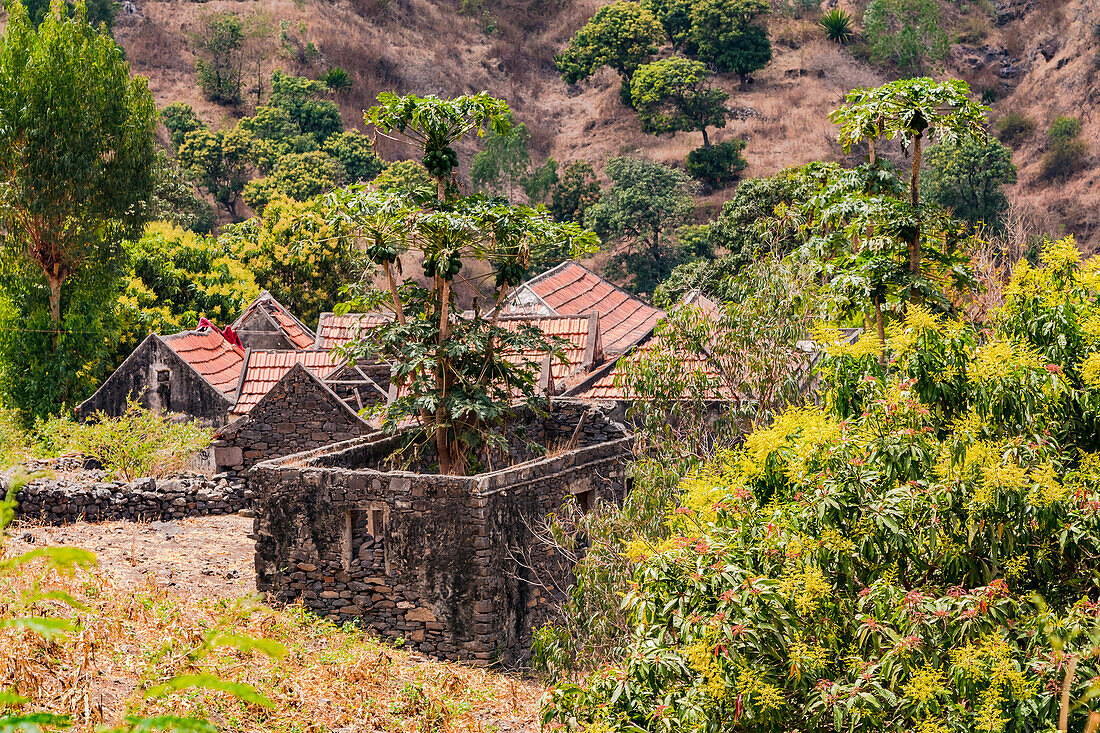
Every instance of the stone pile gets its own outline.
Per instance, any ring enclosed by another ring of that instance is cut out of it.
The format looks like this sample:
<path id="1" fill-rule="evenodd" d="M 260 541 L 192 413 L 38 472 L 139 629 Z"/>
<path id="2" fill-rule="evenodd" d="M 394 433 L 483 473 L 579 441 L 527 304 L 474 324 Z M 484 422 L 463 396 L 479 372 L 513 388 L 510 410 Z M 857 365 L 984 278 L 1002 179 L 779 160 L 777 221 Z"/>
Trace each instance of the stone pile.
<path id="1" fill-rule="evenodd" d="M 56 477 L 34 479 L 20 488 L 16 496 L 18 517 L 54 524 L 66 524 L 80 519 L 90 521 L 115 520 L 165 521 L 187 517 L 235 513 L 251 506 L 251 492 L 240 482 L 231 482 L 224 476 L 212 478 L 196 474 L 184 474 L 163 479 L 141 478 L 131 482 L 107 481 L 102 471 L 83 469 Z"/>

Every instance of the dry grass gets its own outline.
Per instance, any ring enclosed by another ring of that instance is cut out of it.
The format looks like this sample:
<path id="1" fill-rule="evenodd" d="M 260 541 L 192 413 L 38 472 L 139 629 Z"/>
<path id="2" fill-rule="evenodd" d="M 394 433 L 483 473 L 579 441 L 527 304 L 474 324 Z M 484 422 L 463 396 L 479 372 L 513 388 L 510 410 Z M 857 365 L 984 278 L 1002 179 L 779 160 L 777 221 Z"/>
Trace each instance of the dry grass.
<path id="1" fill-rule="evenodd" d="M 456 664 L 438 662 L 382 644 L 352 627 L 339 628 L 296 607 L 276 611 L 247 599 L 217 601 L 175 596 L 153 582 L 137 588 L 122 587 L 95 570 L 67 578 L 26 569 L 0 579 L 0 618 L 28 615 L 67 616 L 76 622 L 75 632 L 48 642 L 32 632 L 16 629 L 0 629 L 0 686 L 31 698 L 30 708 L 70 714 L 76 731 L 91 731 L 100 723 L 118 724 L 125 715 L 173 714 L 207 717 L 223 730 L 248 731 L 451 731 L 534 730 L 542 688 L 529 682 Z M 210 674 L 252 685 L 275 703 L 271 709 L 245 704 L 223 693 L 198 690 L 181 691 L 159 700 L 145 700 L 142 692 L 181 674 Z M 288 651 L 282 659 L 220 645 L 205 657 L 198 653 L 206 639 L 217 633 L 260 637 L 281 643 Z M 67 606 L 47 600 L 26 608 L 19 598 L 37 581 L 44 581 L 44 588 L 67 591 L 88 607 L 74 614 Z"/>

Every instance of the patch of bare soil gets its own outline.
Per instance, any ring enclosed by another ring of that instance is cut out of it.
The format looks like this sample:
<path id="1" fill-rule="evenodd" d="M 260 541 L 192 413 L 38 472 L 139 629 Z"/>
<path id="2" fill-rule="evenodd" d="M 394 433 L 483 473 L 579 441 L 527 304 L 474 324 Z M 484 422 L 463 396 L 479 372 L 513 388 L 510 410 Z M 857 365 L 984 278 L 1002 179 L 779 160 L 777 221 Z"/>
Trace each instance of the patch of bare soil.
<path id="1" fill-rule="evenodd" d="M 27 546 L 71 546 L 86 549 L 96 554 L 102 572 L 124 588 L 144 587 L 151 581 L 173 593 L 213 599 L 247 596 L 256 592 L 253 542 L 248 536 L 252 529 L 252 519 L 238 515 L 219 515 L 163 522 L 112 521 L 91 523 L 83 522 L 62 526 L 42 526 L 24 522 L 16 522 L 8 531 L 13 547 L 21 543 Z"/>

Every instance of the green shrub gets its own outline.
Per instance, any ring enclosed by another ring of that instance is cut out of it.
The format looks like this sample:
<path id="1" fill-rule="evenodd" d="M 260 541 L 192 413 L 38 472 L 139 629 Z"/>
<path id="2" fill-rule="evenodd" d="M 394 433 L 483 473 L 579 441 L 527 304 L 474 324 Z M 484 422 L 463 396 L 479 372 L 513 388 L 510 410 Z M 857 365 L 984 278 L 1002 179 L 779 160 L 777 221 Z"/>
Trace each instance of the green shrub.
<path id="1" fill-rule="evenodd" d="M 746 144 L 744 140 L 733 140 L 697 148 L 688 153 L 686 164 L 687 171 L 694 178 L 713 188 L 721 188 L 737 180 L 748 164 L 742 154 Z"/>
<path id="2" fill-rule="evenodd" d="M 997 137 L 1005 144 L 1014 147 L 1029 137 L 1035 128 L 1035 121 L 1018 111 L 1010 111 L 1000 118 L 994 124 L 994 130 Z"/>
<path id="3" fill-rule="evenodd" d="M 1063 116 L 1055 119 L 1048 132 L 1048 145 L 1041 164 L 1041 176 L 1048 180 L 1064 180 L 1070 178 L 1085 167 L 1089 151 L 1087 143 L 1081 139 L 1082 125 L 1078 118 Z"/>
<path id="4" fill-rule="evenodd" d="M 888 363 L 880 363 L 878 338 L 865 336 L 853 345 L 824 329 L 814 337 L 822 347 L 823 407 L 792 408 L 681 482 L 679 507 L 666 516 L 667 539 L 637 539 L 626 546 L 635 571 L 623 601 L 633 639 L 619 663 L 596 670 L 579 684 L 560 684 L 551 694 L 544 716 L 574 729 L 610 731 L 847 731 L 851 733 L 988 731 L 1002 733 L 1051 730 L 1058 717 L 1067 660 L 1076 657 L 1077 671 L 1069 686 L 1069 730 L 1083 730 L 1100 665 L 1094 652 L 1100 636 L 1100 573 L 1093 559 L 1100 553 L 1100 457 L 1094 437 L 1100 394 L 1099 260 L 1082 263 L 1072 239 L 1044 245 L 1041 268 L 1020 264 L 1006 289 L 1005 308 L 987 331 L 936 316 L 914 304 L 887 335 Z"/>
<path id="5" fill-rule="evenodd" d="M 26 451 L 26 438 L 13 411 L 0 407 L 0 471 L 20 460 Z"/>
<path id="6" fill-rule="evenodd" d="M 853 23 L 851 15 L 842 9 L 838 7 L 830 10 L 822 15 L 818 22 L 818 26 L 823 30 L 827 39 L 841 45 L 846 45 L 854 38 Z"/>
<path id="7" fill-rule="evenodd" d="M 142 476 L 158 476 L 178 472 L 191 466 L 197 452 L 207 447 L 213 437 L 213 429 L 202 427 L 193 422 L 178 422 L 171 416 L 161 416 L 153 413 L 131 400 L 125 413 L 120 418 L 97 414 L 87 422 L 76 426 L 68 436 L 68 446 L 100 461 L 106 471 L 129 480 Z"/>

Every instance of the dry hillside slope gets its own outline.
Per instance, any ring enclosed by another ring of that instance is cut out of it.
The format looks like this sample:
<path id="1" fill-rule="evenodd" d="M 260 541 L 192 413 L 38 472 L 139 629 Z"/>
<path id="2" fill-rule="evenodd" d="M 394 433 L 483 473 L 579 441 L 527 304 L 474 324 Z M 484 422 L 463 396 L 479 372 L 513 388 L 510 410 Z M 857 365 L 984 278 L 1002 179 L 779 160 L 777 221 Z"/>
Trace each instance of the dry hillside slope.
<path id="1" fill-rule="evenodd" d="M 634 114 L 619 101 L 617 77 L 607 69 L 581 85 L 567 86 L 554 71 L 553 55 L 605 0 L 478 0 L 431 2 L 427 0 L 304 0 L 184 2 L 126 2 L 115 33 L 137 73 L 147 76 L 159 104 L 188 101 L 211 123 L 222 124 L 250 109 L 230 110 L 204 101 L 197 87 L 189 39 L 206 13 L 225 11 L 262 18 L 277 30 L 281 22 L 289 40 L 263 67 L 315 75 L 332 65 L 350 70 L 356 86 L 339 99 L 346 123 L 362 128 L 362 112 L 381 90 L 447 95 L 486 90 L 507 100 L 531 130 L 535 159 L 551 155 L 562 163 L 585 158 L 600 167 L 610 157 L 626 152 L 680 165 L 688 151 L 701 143 L 697 133 L 654 138 L 641 132 Z M 1093 111 L 1100 98 L 1099 69 L 1100 7 L 1090 0 L 1002 0 L 985 6 L 945 3 L 945 19 L 957 41 L 940 73 L 961 76 L 993 100 L 994 118 L 1015 110 L 1036 121 L 1035 133 L 1016 147 L 1021 180 L 1011 194 L 1033 229 L 1050 233 L 1072 232 L 1088 247 L 1098 244 L 1097 171 L 1091 159 L 1085 171 L 1064 184 L 1041 181 L 1038 172 L 1047 126 L 1063 113 L 1080 117 L 1090 141 L 1100 130 Z M 812 9 L 800 18 L 777 12 L 769 19 L 776 59 L 756 76 L 749 90 L 740 91 L 734 78 L 722 78 L 735 117 L 714 139 L 747 138 L 748 175 L 768 175 L 786 166 L 841 156 L 826 115 L 853 86 L 881 83 L 898 74 L 859 61 L 850 51 L 823 41 Z M 712 217 L 732 188 L 701 200 L 700 219 Z M 396 143 L 380 139 L 382 157 L 396 160 L 410 154 Z M 312 41 L 321 57 L 304 64 L 294 53 Z M 860 18 L 866 0 L 847 0 L 841 3 Z"/>

